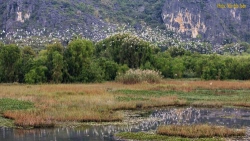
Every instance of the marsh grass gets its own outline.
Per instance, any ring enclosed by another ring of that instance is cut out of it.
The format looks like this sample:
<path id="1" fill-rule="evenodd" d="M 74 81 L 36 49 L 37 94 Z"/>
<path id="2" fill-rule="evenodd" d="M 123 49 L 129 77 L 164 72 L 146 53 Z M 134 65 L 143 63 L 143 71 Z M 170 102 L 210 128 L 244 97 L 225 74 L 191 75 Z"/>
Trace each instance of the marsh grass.
<path id="1" fill-rule="evenodd" d="M 186 100 L 184 100 L 180 99 L 175 96 L 164 96 L 160 97 L 148 97 L 147 100 L 141 100 L 144 97 L 138 98 L 135 99 L 141 99 L 139 100 L 134 100 L 132 97 L 132 100 L 126 101 L 122 101 L 112 106 L 111 109 L 116 110 L 129 110 L 144 109 L 156 107 L 174 106 L 186 106 L 187 104 Z M 123 97 L 123 99 L 131 99 L 131 97 L 129 96 L 127 97 Z M 144 99 L 146 99 L 145 97 Z"/>
<path id="2" fill-rule="evenodd" d="M 119 133 L 115 134 L 116 138 L 120 139 L 124 139 L 126 140 L 130 139 L 132 140 L 149 141 L 197 141 L 195 140 L 200 141 L 223 141 L 226 139 L 218 138 L 191 138 L 193 139 L 180 137 L 168 136 L 155 134 L 143 132 L 139 132 L 135 133 L 131 132 L 121 132 L 123 133 Z"/>
<path id="3" fill-rule="evenodd" d="M 232 106 L 249 107 L 249 105 L 250 95 L 248 94 L 250 90 L 236 90 L 235 89 L 234 94 L 227 95 L 229 94 L 216 94 L 215 95 L 214 90 L 198 91 L 194 90 L 189 92 L 180 91 L 164 90 L 140 90 L 122 89 L 124 90 L 119 90 L 115 92 L 118 94 L 122 94 L 128 97 L 134 96 L 135 95 L 138 97 L 154 97 L 175 96 L 179 99 L 182 100 L 186 100 L 186 105 L 191 105 L 197 107 L 213 107 Z"/>
<path id="4" fill-rule="evenodd" d="M 134 69 L 136 70 L 131 69 L 129 70 L 124 74 L 121 74 L 117 76 L 116 80 L 119 82 L 122 82 L 124 84 L 134 84 L 143 82 L 154 83 L 158 83 L 162 80 L 162 76 L 161 76 L 160 72 L 152 70 L 148 70 Z"/>
<path id="5" fill-rule="evenodd" d="M 240 106 L 249 107 L 250 95 L 250 81 L 212 81 L 212 86 L 210 81 L 164 80 L 159 83 L 139 83 L 131 85 L 125 85 L 121 83 L 113 82 L 90 84 L 77 84 L 25 85 L 0 85 L 0 109 L 4 116 L 8 118 L 13 119 L 16 126 L 31 127 L 41 127 L 52 126 L 66 122 L 85 122 L 94 121 L 98 122 L 119 121 L 123 120 L 124 116 L 123 112 L 118 110 L 129 110 L 145 109 L 154 107 L 175 106 L 182 106 L 191 105 L 199 107 L 209 106 L 210 107 L 218 107 L 227 105 L 234 106 Z"/>
<path id="6" fill-rule="evenodd" d="M 250 102 L 235 102 L 237 103 L 232 103 L 233 106 L 246 107 L 250 107 Z"/>
<path id="7" fill-rule="evenodd" d="M 209 102 L 205 101 L 196 101 L 198 102 L 193 102 L 191 105 L 195 107 L 199 107 L 212 108 L 219 108 L 223 107 L 223 103 L 218 101 L 213 101 Z"/>
<path id="8" fill-rule="evenodd" d="M 0 123 L 1 127 L 14 127 L 14 122 L 12 120 L 4 118 L 0 115 Z"/>
<path id="9" fill-rule="evenodd" d="M 120 112 L 116 112 L 110 111 L 106 108 L 99 108 L 101 109 L 93 110 L 80 110 L 72 109 L 72 110 L 67 112 L 67 113 L 63 113 L 64 112 L 62 111 L 58 111 L 55 116 L 54 114 L 53 120 L 63 122 L 67 121 L 72 122 L 72 121 L 77 122 L 111 122 L 122 121 L 123 117 L 121 113 Z M 51 114 L 53 114 L 52 112 Z M 60 117 L 60 113 L 61 115 Z"/>
<path id="10" fill-rule="evenodd" d="M 216 136 L 220 137 L 224 137 L 241 136 L 245 136 L 246 134 L 246 130 L 244 129 L 231 129 L 226 127 L 216 126 L 206 125 L 174 125 L 162 126 L 158 127 L 157 132 L 157 134 L 162 135 L 173 136 L 177 136 L 191 138 L 197 138 L 212 137 Z"/>
<path id="11" fill-rule="evenodd" d="M 6 118 L 11 119 L 15 119 L 14 124 L 17 126 L 25 128 L 29 128 L 32 127 L 37 128 L 50 127 L 54 127 L 55 125 L 55 123 L 49 118 L 42 114 L 38 112 L 32 111 L 7 111 L 2 115 Z"/>

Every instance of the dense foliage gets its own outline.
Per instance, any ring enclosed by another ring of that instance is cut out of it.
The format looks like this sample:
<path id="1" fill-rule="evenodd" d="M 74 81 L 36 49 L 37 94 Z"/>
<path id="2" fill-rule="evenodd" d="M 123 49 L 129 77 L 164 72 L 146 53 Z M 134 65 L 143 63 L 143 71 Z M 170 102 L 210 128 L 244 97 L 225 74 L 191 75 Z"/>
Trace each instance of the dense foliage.
<path id="1" fill-rule="evenodd" d="M 125 64 L 129 66 L 127 67 L 133 68 L 137 68 L 144 65 L 148 61 L 150 61 L 153 51 L 156 47 L 154 47 L 147 42 L 135 36 L 132 36 L 128 34 L 118 34 L 113 36 L 109 37 L 98 43 L 97 42 L 96 49 L 96 53 L 97 57 L 104 57 L 109 59 L 119 64 Z"/>
<path id="2" fill-rule="evenodd" d="M 162 76 L 166 78 L 199 78 L 208 80 L 213 79 L 223 80 L 226 79 L 233 79 L 246 80 L 250 79 L 250 57 L 247 55 L 240 55 L 236 56 L 212 54 L 206 54 L 192 53 L 180 47 L 172 47 L 163 52 L 159 52 L 158 48 L 148 42 L 129 34 L 116 34 L 96 43 L 82 38 L 77 38 L 69 42 L 68 47 L 63 47 L 61 43 L 57 42 L 56 43 L 47 45 L 46 49 L 37 53 L 30 47 L 25 47 L 21 48 L 13 44 L 0 44 L 0 82 L 5 83 L 15 82 L 24 83 L 65 83 L 88 82 L 92 82 L 111 81 L 122 76 L 130 69 L 152 70 L 159 71 Z"/>

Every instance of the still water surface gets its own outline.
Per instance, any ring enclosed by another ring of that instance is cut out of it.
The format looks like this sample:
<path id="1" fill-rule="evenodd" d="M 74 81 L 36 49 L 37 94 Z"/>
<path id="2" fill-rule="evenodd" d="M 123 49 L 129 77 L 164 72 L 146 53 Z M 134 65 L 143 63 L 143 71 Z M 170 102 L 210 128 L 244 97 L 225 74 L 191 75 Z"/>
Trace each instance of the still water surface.
<path id="1" fill-rule="evenodd" d="M 215 109 L 195 108 L 190 107 L 186 108 L 171 108 L 154 110 L 148 117 L 138 121 L 132 118 L 124 125 L 113 125 L 91 126 L 79 128 L 68 128 L 46 129 L 40 129 L 24 130 L 4 128 L 0 128 L 0 141 L 116 141 L 119 139 L 115 139 L 113 135 L 118 132 L 127 132 L 150 131 L 154 131 L 159 125 L 182 124 L 194 124 L 205 123 L 210 124 L 228 126 L 226 127 L 240 128 L 244 127 L 248 129 L 250 128 L 250 109 L 228 108 Z"/>

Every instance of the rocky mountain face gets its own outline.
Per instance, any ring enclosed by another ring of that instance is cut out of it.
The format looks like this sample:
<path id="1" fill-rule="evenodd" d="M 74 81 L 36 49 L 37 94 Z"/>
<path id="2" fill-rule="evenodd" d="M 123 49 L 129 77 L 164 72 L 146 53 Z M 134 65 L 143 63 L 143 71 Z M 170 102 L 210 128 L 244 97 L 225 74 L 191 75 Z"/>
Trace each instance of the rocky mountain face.
<path id="1" fill-rule="evenodd" d="M 112 29 L 112 25 L 108 23 L 103 21 L 99 18 L 93 15 L 92 14 L 90 9 L 85 5 L 84 1 L 78 0 L 65 1 L 55 0 L 0 0 L 1 10 L 0 17 L 1 21 L 0 24 L 0 28 L 2 31 L 2 38 L 6 38 L 10 40 L 24 38 L 34 36 L 41 36 L 53 38 L 57 38 L 62 40 L 66 40 L 74 34 L 82 34 L 87 37 L 92 38 L 104 38 L 104 27 L 109 27 L 110 31 Z"/>
<path id="2" fill-rule="evenodd" d="M 250 42 L 250 1 L 248 0 L 167 0 L 164 5 L 162 12 L 162 16 L 164 23 L 168 29 L 174 30 L 175 32 L 179 33 L 185 38 L 190 39 L 199 38 L 204 41 L 208 41 L 214 44 L 225 44 L 233 42 L 241 41 L 245 41 Z"/>
<path id="3" fill-rule="evenodd" d="M 242 41 L 250 42 L 250 0 L 158 0 L 0 0 L 0 41 L 7 42 L 13 42 L 22 45 L 38 46 L 58 39 L 67 42 L 74 35 L 81 35 L 92 40 L 97 41 L 106 37 L 116 32 L 123 31 L 128 31 L 137 34 L 147 40 L 157 42 L 158 40 L 162 42 L 166 39 L 169 40 L 169 33 L 173 36 L 179 35 L 184 41 L 198 41 L 208 42 L 216 46 L 233 42 Z M 174 33 L 168 31 L 173 31 Z"/>

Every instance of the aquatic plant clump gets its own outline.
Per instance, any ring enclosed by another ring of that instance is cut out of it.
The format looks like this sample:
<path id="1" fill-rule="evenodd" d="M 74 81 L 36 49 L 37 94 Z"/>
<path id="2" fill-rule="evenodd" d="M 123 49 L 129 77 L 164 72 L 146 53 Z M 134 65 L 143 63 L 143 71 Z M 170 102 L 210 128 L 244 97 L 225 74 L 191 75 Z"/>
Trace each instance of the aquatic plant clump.
<path id="1" fill-rule="evenodd" d="M 154 83 L 159 83 L 161 81 L 162 77 L 160 72 L 152 70 L 148 70 L 134 69 L 136 70 L 132 69 L 129 69 L 125 74 L 121 74 L 117 76 L 116 80 L 125 84 L 134 84 L 143 82 Z"/>
<path id="2" fill-rule="evenodd" d="M 216 136 L 221 137 L 241 136 L 243 136 L 246 134 L 246 130 L 244 129 L 231 129 L 226 127 L 218 126 L 205 125 L 207 124 L 203 125 L 176 125 L 160 126 L 157 130 L 157 134 L 161 135 L 174 136 L 178 136 L 190 138 L 197 138 L 212 137 Z"/>

